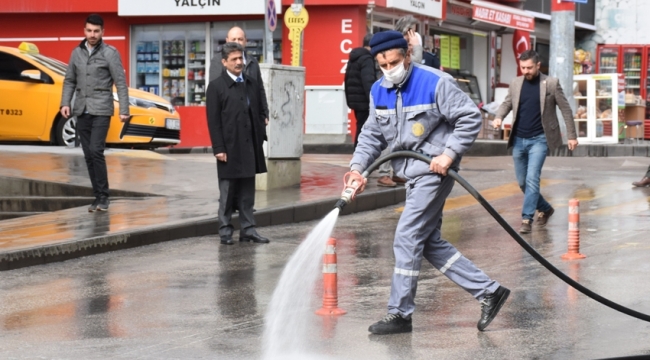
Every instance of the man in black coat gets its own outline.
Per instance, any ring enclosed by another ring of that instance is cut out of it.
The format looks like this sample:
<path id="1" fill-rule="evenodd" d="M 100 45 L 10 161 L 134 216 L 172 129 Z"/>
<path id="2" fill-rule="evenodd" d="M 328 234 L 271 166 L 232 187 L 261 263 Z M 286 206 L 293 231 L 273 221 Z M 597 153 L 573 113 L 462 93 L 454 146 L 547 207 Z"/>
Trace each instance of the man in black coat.
<path id="1" fill-rule="evenodd" d="M 233 228 L 231 221 L 234 206 L 238 206 L 241 228 L 239 241 L 252 241 L 258 243 L 269 243 L 268 239 L 261 236 L 256 232 L 253 211 L 255 195 L 255 174 L 267 172 L 262 145 L 266 134 L 263 106 L 258 83 L 252 78 L 244 73 L 243 55 L 244 49 L 239 43 L 229 42 L 222 47 L 222 63 L 224 68 L 220 76 L 209 83 L 206 96 L 206 105 L 208 124 L 214 154 L 217 159 L 217 166 L 220 196 L 218 215 L 220 223 L 219 232 L 222 244 L 233 245 Z"/>
<path id="2" fill-rule="evenodd" d="M 355 148 L 362 128 L 369 115 L 370 91 L 371 87 L 378 78 L 375 69 L 375 63 L 373 57 L 371 56 L 369 44 L 372 34 L 367 34 L 364 38 L 363 43 L 363 47 L 354 48 L 350 53 L 344 80 L 344 86 L 347 105 L 353 110 L 357 121 L 356 125 Z"/>
<path id="3" fill-rule="evenodd" d="M 237 26 L 234 26 L 229 30 L 226 38 L 226 42 L 235 42 L 240 44 L 244 49 L 243 57 L 244 69 L 244 74 L 257 82 L 259 86 L 260 92 L 259 96 L 262 100 L 262 108 L 264 115 L 265 123 L 268 124 L 268 118 L 269 112 L 265 90 L 261 75 L 259 64 L 256 58 L 250 55 L 245 51 L 247 40 L 244 30 Z M 221 75 L 224 67 L 221 61 L 222 59 L 221 55 L 217 55 L 212 58 L 210 67 L 209 80 L 212 81 Z"/>

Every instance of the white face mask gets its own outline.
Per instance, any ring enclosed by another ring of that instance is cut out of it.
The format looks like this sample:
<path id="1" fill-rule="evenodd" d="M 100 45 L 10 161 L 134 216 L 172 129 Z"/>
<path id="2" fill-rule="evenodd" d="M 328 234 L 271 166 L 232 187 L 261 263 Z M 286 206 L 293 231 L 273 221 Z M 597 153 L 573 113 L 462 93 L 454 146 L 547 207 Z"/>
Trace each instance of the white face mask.
<path id="1" fill-rule="evenodd" d="M 404 80 L 406 76 L 407 72 L 404 66 L 404 60 L 396 66 L 389 70 L 387 70 L 380 68 L 383 73 L 386 80 L 396 85 L 400 84 Z"/>

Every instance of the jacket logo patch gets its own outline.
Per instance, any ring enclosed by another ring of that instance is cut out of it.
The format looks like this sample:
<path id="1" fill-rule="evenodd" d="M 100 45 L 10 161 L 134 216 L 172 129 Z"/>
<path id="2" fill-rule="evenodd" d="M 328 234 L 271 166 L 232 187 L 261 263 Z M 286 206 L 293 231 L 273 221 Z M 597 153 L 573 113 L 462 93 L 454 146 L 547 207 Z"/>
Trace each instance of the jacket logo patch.
<path id="1" fill-rule="evenodd" d="M 424 126 L 420 123 L 416 122 L 412 127 L 412 133 L 417 137 L 419 137 L 423 135 L 425 131 L 425 130 Z"/>

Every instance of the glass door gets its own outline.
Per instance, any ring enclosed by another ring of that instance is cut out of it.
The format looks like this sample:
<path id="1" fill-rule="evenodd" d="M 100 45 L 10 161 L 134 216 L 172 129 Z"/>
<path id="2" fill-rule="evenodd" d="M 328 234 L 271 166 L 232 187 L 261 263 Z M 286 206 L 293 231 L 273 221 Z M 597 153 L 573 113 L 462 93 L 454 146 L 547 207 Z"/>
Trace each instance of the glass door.
<path id="1" fill-rule="evenodd" d="M 135 70 L 132 82 L 135 83 L 135 87 L 141 90 L 160 95 L 160 27 L 155 25 L 153 26 L 143 26 L 136 34 L 135 51 L 131 53 L 135 55 Z"/>
<path id="2" fill-rule="evenodd" d="M 592 139 L 596 141 L 614 137 L 613 136 L 613 125 L 615 116 L 613 112 L 618 110 L 613 107 L 614 102 L 613 99 L 617 95 L 614 90 L 615 85 L 610 76 L 594 76 L 595 96 L 595 106 L 596 116 L 594 124 L 593 135 Z"/>
<path id="3" fill-rule="evenodd" d="M 626 94 L 632 94 L 635 96 L 640 96 L 641 94 L 642 77 L 641 76 L 643 47 L 623 47 L 623 72 L 626 84 L 625 86 Z"/>
<path id="4" fill-rule="evenodd" d="M 650 48 L 646 48 L 646 53 L 645 71 L 643 72 L 645 79 L 645 92 L 646 108 L 646 112 L 645 119 L 650 119 Z"/>
<path id="5" fill-rule="evenodd" d="M 185 81 L 186 67 L 185 44 L 185 30 L 169 28 L 165 25 L 165 30 L 162 35 L 163 66 L 162 75 L 162 96 L 169 101 L 175 106 L 185 106 L 185 91 L 186 85 Z"/>
<path id="6" fill-rule="evenodd" d="M 575 75 L 574 78 L 573 89 L 576 113 L 575 114 L 574 119 L 578 140 L 580 142 L 587 139 L 588 135 L 588 111 L 589 107 L 588 100 L 588 78 Z"/>
<path id="7" fill-rule="evenodd" d="M 206 73 L 206 30 L 200 30 L 188 31 L 187 62 L 187 87 L 188 97 L 187 99 L 188 105 L 205 105 Z"/>
<path id="8" fill-rule="evenodd" d="M 618 74 L 595 74 L 593 75 L 575 75 L 573 89 L 576 106 L 576 112 L 574 119 L 579 142 L 587 144 L 592 143 L 618 143 L 619 128 L 618 124 L 619 112 L 618 104 L 620 95 L 618 89 Z"/>
<path id="9" fill-rule="evenodd" d="M 598 72 L 602 74 L 611 73 L 618 73 L 618 67 L 619 53 L 620 51 L 618 46 L 612 47 L 607 47 L 603 46 L 599 48 Z"/>

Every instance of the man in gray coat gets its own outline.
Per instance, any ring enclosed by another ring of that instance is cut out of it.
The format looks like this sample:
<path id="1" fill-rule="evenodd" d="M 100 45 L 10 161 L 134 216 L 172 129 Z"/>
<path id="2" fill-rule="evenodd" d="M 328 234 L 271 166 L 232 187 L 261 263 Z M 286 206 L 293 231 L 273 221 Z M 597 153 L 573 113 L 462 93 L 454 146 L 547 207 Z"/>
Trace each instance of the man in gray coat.
<path id="1" fill-rule="evenodd" d="M 541 65 L 538 54 L 532 50 L 527 50 L 520 55 L 520 69 L 523 75 L 516 78 L 511 82 L 507 96 L 495 115 L 494 127 L 499 128 L 503 119 L 512 110 L 514 114 L 512 132 L 508 142 L 508 148 L 513 147 L 514 166 L 518 184 L 524 194 L 524 201 L 522 209 L 522 222 L 519 232 L 523 234 L 532 232 L 533 218 L 537 209 L 537 225 L 541 227 L 546 225 L 549 217 L 554 214 L 554 209 L 540 193 L 540 180 L 541 172 L 548 150 L 553 150 L 562 145 L 562 138 L 555 107 L 560 109 L 566 125 L 569 150 L 574 150 L 578 144 L 572 110 L 563 92 L 558 79 L 542 74 L 539 70 Z"/>
<path id="2" fill-rule="evenodd" d="M 113 47 L 103 42 L 102 37 L 104 33 L 103 19 L 99 15 L 93 14 L 86 19 L 85 30 L 85 38 L 72 52 L 64 82 L 60 113 L 66 119 L 73 115 L 77 117 L 77 128 L 95 197 L 95 201 L 88 208 L 88 212 L 101 211 L 107 211 L 109 206 L 109 188 L 106 164 L 104 155 L 105 143 L 110 124 L 110 119 L 114 113 L 113 84 L 117 89 L 121 120 L 125 123 L 129 118 L 129 102 L 125 74 L 119 52 Z M 76 95 L 73 112 L 71 109 L 72 95 Z"/>
<path id="3" fill-rule="evenodd" d="M 481 125 L 481 116 L 478 109 L 469 97 L 461 91 L 451 76 L 443 72 L 411 61 L 408 45 L 402 34 L 396 31 L 386 31 L 375 34 L 370 42 L 371 54 L 375 56 L 384 75 L 371 89 L 370 114 L 363 128 L 350 165 L 352 175 L 349 182 L 358 181 L 365 185 L 365 180 L 360 174 L 376 160 L 384 149 L 391 151 L 410 150 L 427 154 L 433 158 L 430 164 L 414 159 L 396 159 L 391 162 L 397 175 L 406 179 L 407 194 L 405 207 L 397 225 L 394 240 L 395 263 L 387 314 L 383 319 L 368 328 L 372 334 L 392 334 L 412 331 L 411 316 L 415 309 L 415 297 L 422 258 L 426 258 L 434 267 L 481 302 L 481 316 L 476 327 L 482 331 L 490 324 L 508 298 L 509 290 L 490 278 L 459 252 L 453 245 L 441 238 L 443 206 L 454 185 L 454 179 L 446 175 L 449 168 L 458 169 L 461 157 L 475 141 Z"/>

